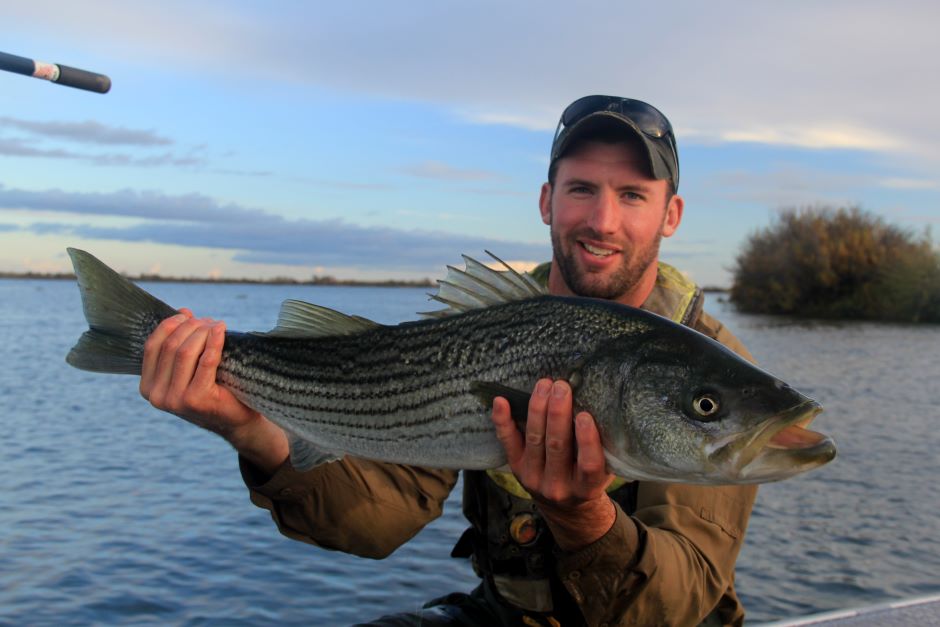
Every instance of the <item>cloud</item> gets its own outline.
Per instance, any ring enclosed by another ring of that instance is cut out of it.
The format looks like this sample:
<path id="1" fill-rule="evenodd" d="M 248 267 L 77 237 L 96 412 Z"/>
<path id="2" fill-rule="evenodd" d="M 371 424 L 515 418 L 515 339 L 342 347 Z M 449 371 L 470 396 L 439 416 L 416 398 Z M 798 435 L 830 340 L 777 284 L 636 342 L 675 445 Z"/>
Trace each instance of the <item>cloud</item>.
<path id="1" fill-rule="evenodd" d="M 254 88 L 262 81 L 302 83 L 340 92 L 440 105 L 466 120 L 540 130 L 553 129 L 563 105 L 586 93 L 616 93 L 651 101 L 668 114 L 677 127 L 699 129 L 701 139 L 747 136 L 752 141 L 835 147 L 866 145 L 900 154 L 929 155 L 936 165 L 940 158 L 940 84 L 924 78 L 938 75 L 940 4 L 929 0 L 904 2 L 904 11 L 880 0 L 703 3 L 693 0 L 642 4 L 597 0 L 573 18 L 568 2 L 550 0 L 534 5 L 493 0 L 462 4 L 415 1 L 394 6 L 363 0 L 327 5 L 294 4 L 291 11 L 271 11 L 251 3 L 194 5 L 178 0 L 155 5 L 99 0 L 93 13 L 52 0 L 35 0 L 7 6 L 4 18 L 11 27 L 30 28 L 33 23 L 88 47 L 91 40 L 97 53 L 138 66 L 172 67 L 174 71 L 228 73 Z M 767 132 L 762 129 L 799 129 L 808 126 L 813 132 Z"/>
<path id="2" fill-rule="evenodd" d="M 377 190 L 375 191 L 394 189 L 393 185 L 382 183 L 364 183 L 348 181 L 342 181 L 319 179 L 307 177 L 298 177 L 287 177 L 290 181 L 313 185 L 319 187 L 323 187 L 347 190 Z"/>
<path id="3" fill-rule="evenodd" d="M 56 189 L 38 191 L 7 188 L 0 183 L 0 208 L 48 211 L 83 215 L 116 216 L 162 220 L 195 221 L 210 224 L 241 220 L 250 221 L 262 220 L 271 215 L 259 210 L 243 208 L 234 204 L 221 204 L 206 196 L 198 194 L 189 194 L 172 196 L 156 191 L 138 191 L 127 189 L 111 192 L 68 192 Z"/>
<path id="4" fill-rule="evenodd" d="M 186 156 L 178 156 L 168 152 L 156 155 L 140 156 L 118 153 L 105 153 L 97 154 L 76 152 L 59 148 L 47 148 L 39 147 L 33 142 L 29 142 L 20 138 L 0 138 L 0 155 L 20 157 L 62 159 L 84 161 L 99 166 L 120 166 L 149 167 L 172 166 L 183 167 L 202 166 L 206 164 L 206 158 L 193 154 Z"/>
<path id="5" fill-rule="evenodd" d="M 287 220 L 278 218 L 268 222 L 208 224 L 144 224 L 127 227 L 104 227 L 85 224 L 37 223 L 24 229 L 39 235 L 63 235 L 91 239 L 169 244 L 190 247 L 236 250 L 234 261 L 257 264 L 341 266 L 369 270 L 379 265 L 398 270 L 430 271 L 456 262 L 462 253 L 478 256 L 486 249 L 514 258 L 547 259 L 551 256 L 548 244 L 536 244 L 466 236 L 439 231 L 428 231 L 356 226 L 342 221 Z"/>
<path id="6" fill-rule="evenodd" d="M 733 170 L 717 172 L 706 180 L 697 191 L 703 198 L 710 198 L 723 202 L 741 202 L 767 207 L 798 206 L 821 203 L 841 205 L 858 204 L 861 190 L 871 185 L 872 181 L 863 174 L 836 173 L 798 165 L 778 164 L 774 169 L 767 171 Z"/>
<path id="7" fill-rule="evenodd" d="M 786 129 L 782 128 L 764 128 L 744 130 L 726 130 L 721 133 L 719 139 L 725 142 L 736 142 L 757 143 L 817 149 L 849 149 L 873 151 L 893 151 L 899 148 L 898 139 L 866 129 L 841 127 L 832 127 L 806 127 Z"/>
<path id="8" fill-rule="evenodd" d="M 228 169 L 212 169 L 210 173 L 225 175 L 243 177 L 269 177 L 275 173 L 268 170 L 250 170 Z"/>
<path id="9" fill-rule="evenodd" d="M 891 189 L 914 190 L 931 190 L 940 189 L 940 181 L 933 179 L 929 180 L 925 179 L 899 178 L 887 178 L 878 182 L 880 186 Z"/>
<path id="10" fill-rule="evenodd" d="M 157 135 L 154 131 L 129 129 L 123 127 L 109 126 L 90 120 L 82 122 L 46 122 L 27 120 L 4 116 L 0 116 L 0 125 L 20 129 L 33 134 L 56 139 L 63 139 L 80 143 L 113 145 L 150 146 L 162 146 L 175 143 L 168 138 Z"/>
<path id="11" fill-rule="evenodd" d="M 433 271 L 458 259 L 461 252 L 479 256 L 485 248 L 507 258 L 546 259 L 550 256 L 548 242 L 540 244 L 463 235 L 441 231 L 396 229 L 385 227 L 365 227 L 338 220 L 291 220 L 262 210 L 246 208 L 231 204 L 222 205 L 202 195 L 170 196 L 154 192 L 119 191 L 108 194 L 75 193 L 52 190 L 37 192 L 0 188 L 0 207 L 64 212 L 72 214 L 145 218 L 144 222 L 125 227 L 41 222 L 23 228 L 38 235 L 59 235 L 130 242 L 150 242 L 196 247 L 236 250 L 235 260 L 247 263 L 374 268 L 379 262 L 386 266 L 394 259 L 395 269 Z"/>
<path id="12" fill-rule="evenodd" d="M 469 181 L 490 180 L 504 177 L 500 175 L 490 171 L 457 168 L 438 161 L 427 161 L 421 163 L 401 168 L 402 173 L 417 177 L 441 180 L 460 181 Z"/>

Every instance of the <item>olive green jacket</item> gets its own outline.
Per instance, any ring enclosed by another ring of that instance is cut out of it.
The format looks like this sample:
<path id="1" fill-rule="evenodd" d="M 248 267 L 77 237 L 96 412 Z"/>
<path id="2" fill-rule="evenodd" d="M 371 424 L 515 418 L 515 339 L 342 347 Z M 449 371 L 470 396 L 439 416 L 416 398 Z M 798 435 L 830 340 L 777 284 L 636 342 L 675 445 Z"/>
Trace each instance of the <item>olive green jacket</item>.
<path id="1" fill-rule="evenodd" d="M 734 568 L 756 494 L 756 486 L 703 486 L 642 482 L 638 486 L 636 511 L 630 517 L 617 506 L 617 520 L 605 536 L 582 550 L 561 554 L 555 572 L 579 607 L 587 625 L 697 625 L 708 617 L 708 624 L 742 625 L 744 612 L 734 590 Z M 287 462 L 270 477 L 263 476 L 242 458 L 241 467 L 253 504 L 269 510 L 281 534 L 325 548 L 372 558 L 383 558 L 401 546 L 442 513 L 443 504 L 457 481 L 458 472 L 369 461 L 350 457 L 300 474 Z M 753 361 L 743 345 L 715 319 L 701 311 L 701 302 L 676 304 L 676 297 L 660 280 L 643 307 L 659 314 L 673 315 L 678 305 L 692 313 L 682 321 Z"/>

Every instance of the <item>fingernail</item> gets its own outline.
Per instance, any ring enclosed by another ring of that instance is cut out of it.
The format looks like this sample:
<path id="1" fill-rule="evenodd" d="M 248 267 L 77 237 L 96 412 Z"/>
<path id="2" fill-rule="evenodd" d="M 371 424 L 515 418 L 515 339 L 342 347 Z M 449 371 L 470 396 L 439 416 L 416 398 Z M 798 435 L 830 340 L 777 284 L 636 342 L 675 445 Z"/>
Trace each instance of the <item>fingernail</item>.
<path id="1" fill-rule="evenodd" d="M 551 389 L 551 382 L 544 380 L 540 380 L 537 384 L 536 389 L 536 393 L 541 396 L 548 396 Z"/>
<path id="2" fill-rule="evenodd" d="M 560 382 L 554 382 L 552 389 L 552 393 L 555 398 L 563 398 L 567 393 L 567 386 Z"/>

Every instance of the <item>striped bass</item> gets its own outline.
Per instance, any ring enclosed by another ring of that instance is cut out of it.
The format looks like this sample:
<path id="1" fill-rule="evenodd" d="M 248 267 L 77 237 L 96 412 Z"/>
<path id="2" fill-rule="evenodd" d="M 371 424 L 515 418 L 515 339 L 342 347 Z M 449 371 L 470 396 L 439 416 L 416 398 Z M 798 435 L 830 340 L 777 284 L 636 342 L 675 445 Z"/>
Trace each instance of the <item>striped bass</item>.
<path id="1" fill-rule="evenodd" d="M 507 459 L 489 418 L 494 397 L 506 397 L 523 432 L 530 391 L 540 377 L 569 380 L 576 410 L 587 410 L 596 420 L 610 470 L 623 478 L 705 484 L 754 483 L 782 479 L 826 463 L 836 455 L 830 438 L 803 428 L 821 409 L 820 405 L 708 337 L 652 313 L 603 300 L 550 296 L 529 275 L 497 271 L 466 257 L 466 270 L 451 268 L 435 298 L 449 306 L 426 319 L 388 326 L 300 301 L 286 301 L 271 332 L 227 332 L 216 381 L 283 429 L 291 441 L 291 464 L 301 470 L 348 455 L 388 462 L 452 469 L 488 469 L 504 466 Z M 66 358 L 73 367 L 97 372 L 140 374 L 145 340 L 162 320 L 179 313 L 83 251 L 69 249 L 89 327 Z"/>

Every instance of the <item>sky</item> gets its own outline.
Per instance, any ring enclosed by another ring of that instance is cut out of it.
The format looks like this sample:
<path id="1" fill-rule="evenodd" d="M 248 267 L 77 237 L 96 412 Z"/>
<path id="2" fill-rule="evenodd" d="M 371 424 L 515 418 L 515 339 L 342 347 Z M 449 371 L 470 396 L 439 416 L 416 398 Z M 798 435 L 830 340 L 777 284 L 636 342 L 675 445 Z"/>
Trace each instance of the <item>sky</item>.
<path id="1" fill-rule="evenodd" d="M 670 117 L 678 138 L 685 216 L 677 234 L 663 242 L 662 257 L 704 285 L 728 286 L 736 255 L 750 233 L 770 225 L 781 208 L 854 205 L 919 234 L 940 221 L 940 113 L 940 4 L 934 2 L 802 1 L 631 2 L 481 1 L 212 2 L 91 0 L 85 3 L 0 0 L 3 52 L 103 73 L 112 78 L 112 90 L 103 96 L 0 71 L 0 271 L 68 272 L 67 246 L 85 248 L 119 271 L 179 276 L 395 279 L 440 277 L 465 254 L 480 258 L 486 249 L 523 268 L 550 258 L 549 236 L 536 204 L 557 119 L 566 104 L 586 94 L 611 94 L 649 101 Z"/>

